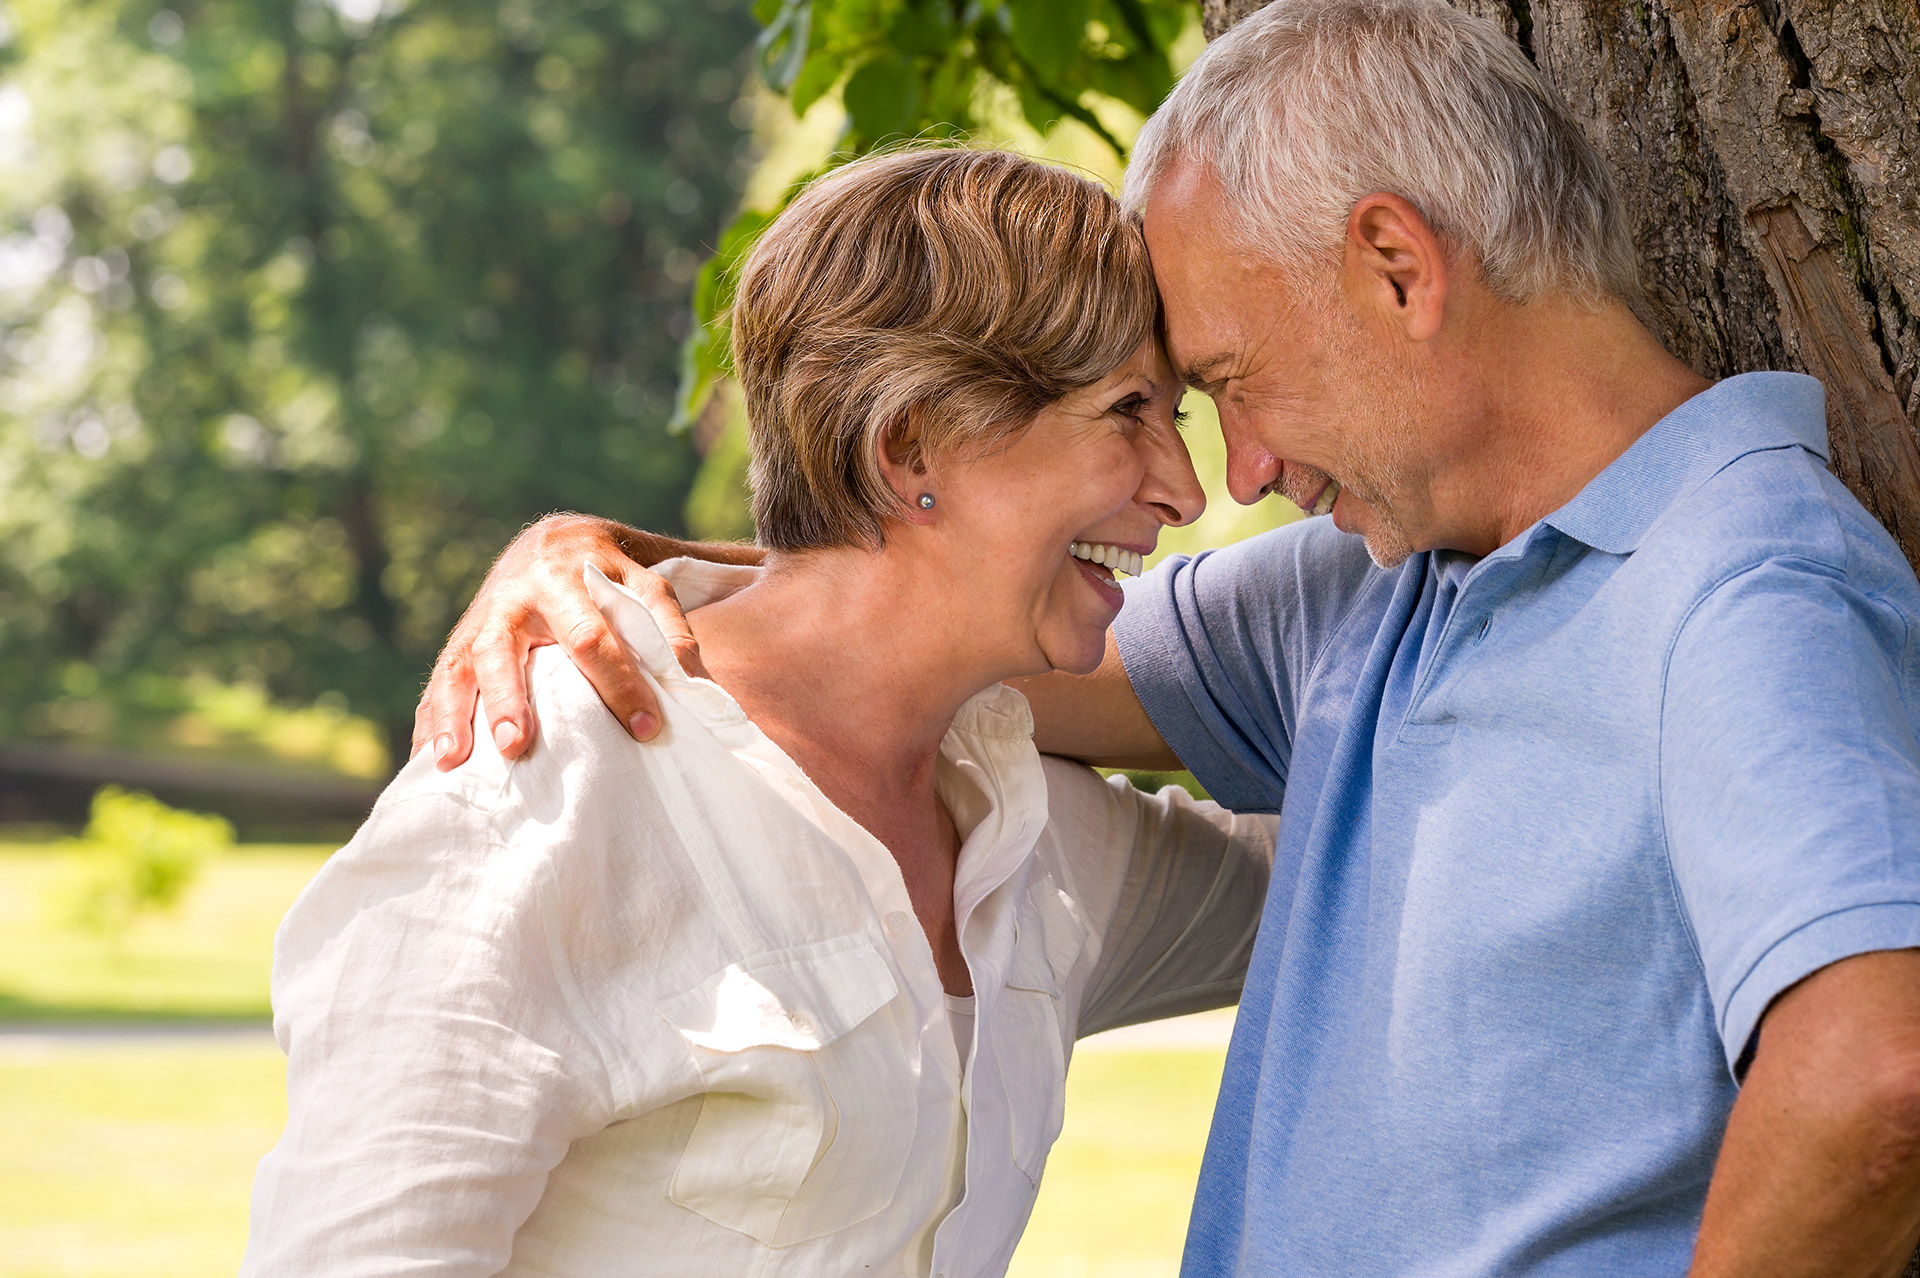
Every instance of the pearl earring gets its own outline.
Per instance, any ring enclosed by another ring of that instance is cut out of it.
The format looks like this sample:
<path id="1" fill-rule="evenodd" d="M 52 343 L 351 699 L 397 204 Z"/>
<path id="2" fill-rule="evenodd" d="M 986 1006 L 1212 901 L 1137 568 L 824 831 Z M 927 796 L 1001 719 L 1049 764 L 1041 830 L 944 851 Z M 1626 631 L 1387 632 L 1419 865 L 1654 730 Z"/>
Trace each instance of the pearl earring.
<path id="1" fill-rule="evenodd" d="M 918 505 L 922 510 L 931 509 L 935 504 L 935 497 L 930 493 L 921 493 L 918 498 Z"/>

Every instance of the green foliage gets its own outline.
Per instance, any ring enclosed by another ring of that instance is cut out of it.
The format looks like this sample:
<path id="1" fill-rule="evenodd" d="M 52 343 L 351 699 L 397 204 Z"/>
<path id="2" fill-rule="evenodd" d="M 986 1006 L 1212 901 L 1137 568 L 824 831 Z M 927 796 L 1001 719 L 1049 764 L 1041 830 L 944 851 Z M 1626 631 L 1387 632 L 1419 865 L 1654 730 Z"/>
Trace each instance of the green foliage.
<path id="1" fill-rule="evenodd" d="M 68 912 L 70 921 L 86 930 L 117 938 L 139 915 L 173 908 L 210 856 L 233 845 L 234 828 L 222 817 L 175 810 L 144 792 L 130 792 L 111 785 L 100 788 L 92 800 L 88 824 L 79 840 L 63 840 L 58 849 L 70 856 L 76 869 Z"/>
<path id="2" fill-rule="evenodd" d="M 837 88 L 846 111 L 846 129 L 828 167 L 904 139 L 958 137 L 979 131 L 998 93 L 1012 91 L 1027 122 L 1043 134 L 1061 120 L 1078 121 L 1124 159 L 1126 148 L 1094 110 L 1099 99 L 1117 101 L 1144 115 L 1155 109 L 1175 81 L 1171 48 L 1198 12 L 1194 0 L 756 0 L 754 13 L 764 26 L 756 48 L 763 80 L 799 114 Z M 694 299 L 695 330 L 683 346 L 680 392 L 672 425 L 681 430 L 696 421 L 726 363 L 725 318 L 733 269 L 778 208 L 744 211 L 724 236 L 719 253 L 704 268 Z"/>
<path id="3" fill-rule="evenodd" d="M 687 441 L 668 436 L 679 342 L 690 330 L 685 293 L 744 176 L 734 106 L 755 29 L 740 0 L 174 0 L 8 0 L 0 72 L 0 645 L 0 733 L 38 732 L 64 666 L 84 661 L 109 700 L 149 673 L 261 687 L 275 700 L 309 704 L 332 691 L 403 753 L 413 700 L 436 647 L 497 548 L 527 521 L 552 508 L 592 508 L 672 531 L 697 461 Z"/>

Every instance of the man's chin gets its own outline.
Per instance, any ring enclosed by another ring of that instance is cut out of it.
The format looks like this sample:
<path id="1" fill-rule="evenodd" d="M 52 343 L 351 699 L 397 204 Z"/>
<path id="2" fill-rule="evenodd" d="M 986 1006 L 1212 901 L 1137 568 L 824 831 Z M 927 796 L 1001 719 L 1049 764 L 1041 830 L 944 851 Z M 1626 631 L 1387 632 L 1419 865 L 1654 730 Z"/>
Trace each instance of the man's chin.
<path id="1" fill-rule="evenodd" d="M 1397 568 L 1406 562 L 1413 552 L 1404 542 L 1398 539 L 1374 533 L 1362 535 L 1370 558 L 1378 568 L 1389 570 Z"/>
<path id="2" fill-rule="evenodd" d="M 1343 493 L 1343 500 L 1335 506 L 1331 518 L 1341 531 L 1361 536 L 1372 561 L 1383 570 L 1397 568 L 1411 556 L 1412 550 L 1409 540 L 1398 524 L 1375 507 L 1355 498 L 1349 493 Z"/>
<path id="3" fill-rule="evenodd" d="M 1362 536 L 1369 555 L 1373 562 L 1382 569 L 1394 569 L 1406 562 L 1413 552 L 1409 539 L 1396 522 L 1383 516 L 1376 510 L 1369 508 L 1363 525 L 1349 530 Z"/>

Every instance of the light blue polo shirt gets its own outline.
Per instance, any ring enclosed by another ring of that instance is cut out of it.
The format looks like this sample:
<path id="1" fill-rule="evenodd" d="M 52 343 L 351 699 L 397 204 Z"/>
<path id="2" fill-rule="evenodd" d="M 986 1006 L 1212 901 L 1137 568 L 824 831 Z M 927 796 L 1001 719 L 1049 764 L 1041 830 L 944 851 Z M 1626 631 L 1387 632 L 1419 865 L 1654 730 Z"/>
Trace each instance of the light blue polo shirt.
<path id="1" fill-rule="evenodd" d="M 1920 587 L 1890 538 L 1827 471 L 1822 388 L 1798 375 L 1748 374 L 1718 384 L 1659 423 L 1561 509 L 1482 560 L 1438 551 L 1380 571 L 1359 541 L 1319 518 L 1160 569 L 1132 587 L 1117 630 L 1129 677 L 1161 733 L 1216 798 L 1232 807 L 1282 812 L 1276 866 L 1206 1153 L 1185 1260 L 1185 1275 L 1677 1275 L 1685 1271 L 1743 1055 L 1769 1000 L 1814 970 L 1855 953 L 1920 945 Z"/>

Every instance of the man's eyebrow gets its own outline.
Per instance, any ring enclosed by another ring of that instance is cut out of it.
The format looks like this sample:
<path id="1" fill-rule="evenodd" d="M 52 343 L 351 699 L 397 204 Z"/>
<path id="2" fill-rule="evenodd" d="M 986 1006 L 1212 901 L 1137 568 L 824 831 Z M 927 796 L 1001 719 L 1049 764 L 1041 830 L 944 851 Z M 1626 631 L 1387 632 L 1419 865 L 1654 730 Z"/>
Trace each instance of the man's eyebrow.
<path id="1" fill-rule="evenodd" d="M 1220 351 L 1198 359 L 1176 373 L 1181 381 L 1191 388 L 1202 393 L 1208 393 L 1210 387 L 1216 387 L 1223 379 L 1218 376 L 1219 370 L 1233 359 L 1231 352 Z"/>

